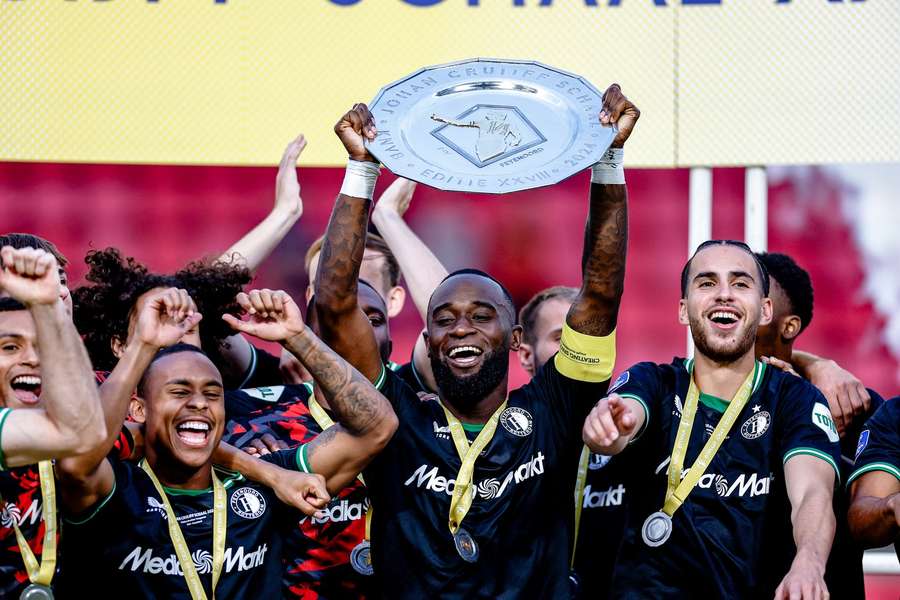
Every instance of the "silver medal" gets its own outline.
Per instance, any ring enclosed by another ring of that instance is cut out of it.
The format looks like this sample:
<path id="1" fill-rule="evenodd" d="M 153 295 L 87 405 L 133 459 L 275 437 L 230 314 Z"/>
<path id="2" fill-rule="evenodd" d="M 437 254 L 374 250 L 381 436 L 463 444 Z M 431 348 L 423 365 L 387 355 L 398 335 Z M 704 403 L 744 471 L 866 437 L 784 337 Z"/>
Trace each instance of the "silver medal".
<path id="1" fill-rule="evenodd" d="M 351 552 L 350 557 L 350 562 L 353 569 L 358 573 L 365 576 L 373 576 L 374 570 L 372 563 L 371 550 L 369 541 L 365 540 L 357 545 Z"/>
<path id="2" fill-rule="evenodd" d="M 650 515 L 645 521 L 642 528 L 642 537 L 645 544 L 651 547 L 657 547 L 663 545 L 669 538 L 672 532 L 673 526 L 671 517 L 662 511 L 657 511 Z"/>
<path id="3" fill-rule="evenodd" d="M 473 563 L 477 561 L 479 552 L 477 543 L 470 533 L 468 533 L 465 529 L 459 528 L 454 536 L 454 543 L 457 551 L 461 558 L 466 562 Z"/>
<path id="4" fill-rule="evenodd" d="M 51 588 L 50 587 L 39 584 L 32 583 L 24 589 L 20 596 L 20 600 L 53 600 L 54 596 Z"/>

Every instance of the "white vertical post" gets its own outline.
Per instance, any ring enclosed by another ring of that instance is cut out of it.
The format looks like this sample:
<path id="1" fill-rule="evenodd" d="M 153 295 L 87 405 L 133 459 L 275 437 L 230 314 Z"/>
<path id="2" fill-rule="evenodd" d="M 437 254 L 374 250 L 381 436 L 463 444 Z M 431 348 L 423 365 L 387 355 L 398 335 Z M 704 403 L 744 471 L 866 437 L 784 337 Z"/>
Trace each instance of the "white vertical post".
<path id="1" fill-rule="evenodd" d="M 698 246 L 712 237 L 712 170 L 707 167 L 697 167 L 691 169 L 690 176 L 689 203 L 689 242 L 688 253 L 689 257 L 695 252 Z M 687 356 L 692 357 L 694 349 L 693 341 L 689 328 L 687 334 Z"/>
<path id="2" fill-rule="evenodd" d="M 756 252 L 763 252 L 767 250 L 767 179 L 765 167 L 748 167 L 745 173 L 745 231 L 744 238 L 747 244 Z"/>

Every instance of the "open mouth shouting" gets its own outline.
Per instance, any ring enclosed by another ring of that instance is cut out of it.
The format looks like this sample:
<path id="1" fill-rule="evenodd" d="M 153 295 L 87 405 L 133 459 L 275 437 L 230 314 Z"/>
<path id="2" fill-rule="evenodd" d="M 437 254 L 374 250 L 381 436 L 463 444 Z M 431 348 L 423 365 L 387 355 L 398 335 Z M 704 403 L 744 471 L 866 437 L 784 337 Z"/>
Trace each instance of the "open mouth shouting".
<path id="1" fill-rule="evenodd" d="M 212 432 L 212 424 L 207 420 L 195 417 L 189 417 L 176 424 L 175 429 L 177 437 L 184 445 L 190 448 L 205 448 L 208 444 L 210 440 Z"/>
<path id="2" fill-rule="evenodd" d="M 10 382 L 10 386 L 18 401 L 26 405 L 31 406 L 37 405 L 40 399 L 42 384 L 41 376 L 28 374 L 22 374 L 14 377 Z"/>
<path id="3" fill-rule="evenodd" d="M 707 314 L 707 318 L 713 325 L 714 329 L 722 331 L 729 331 L 735 329 L 740 322 L 741 318 L 741 314 L 734 309 L 725 307 L 718 307 Z"/>
<path id="4" fill-rule="evenodd" d="M 480 364 L 484 352 L 481 348 L 471 345 L 461 345 L 450 348 L 446 354 L 449 364 L 454 367 L 460 369 L 467 369 Z"/>

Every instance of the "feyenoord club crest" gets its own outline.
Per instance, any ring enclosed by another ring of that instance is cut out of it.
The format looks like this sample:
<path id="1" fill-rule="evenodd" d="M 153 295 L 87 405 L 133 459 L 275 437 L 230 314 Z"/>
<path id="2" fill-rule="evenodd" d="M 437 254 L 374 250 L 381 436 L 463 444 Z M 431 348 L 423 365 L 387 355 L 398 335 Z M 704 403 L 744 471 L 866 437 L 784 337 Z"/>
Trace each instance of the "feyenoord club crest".
<path id="1" fill-rule="evenodd" d="M 749 440 L 753 440 L 758 438 L 765 434 L 771 423 L 771 414 L 767 411 L 759 411 L 759 406 L 754 406 L 754 413 L 741 425 L 741 433 L 744 438 Z"/>
<path id="2" fill-rule="evenodd" d="M 519 437 L 524 437 L 530 434 L 533 429 L 533 419 L 529 412 L 519 407 L 508 407 L 501 413 L 500 420 L 503 427 L 509 432 Z"/>
<path id="3" fill-rule="evenodd" d="M 231 495 L 230 505 L 233 511 L 244 519 L 255 519 L 262 515 L 266 509 L 266 502 L 264 497 L 256 489 L 245 487 L 237 490 Z"/>

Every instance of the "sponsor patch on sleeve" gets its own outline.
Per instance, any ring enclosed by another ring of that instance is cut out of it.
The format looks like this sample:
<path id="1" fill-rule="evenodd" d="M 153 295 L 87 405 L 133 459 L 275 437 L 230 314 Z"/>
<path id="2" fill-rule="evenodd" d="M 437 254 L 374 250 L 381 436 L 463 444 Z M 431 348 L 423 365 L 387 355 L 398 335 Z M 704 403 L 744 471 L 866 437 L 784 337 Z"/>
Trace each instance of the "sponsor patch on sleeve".
<path id="1" fill-rule="evenodd" d="M 867 447 L 870 433 L 868 429 L 861 432 L 858 442 L 855 454 L 854 460 L 857 460 L 865 448 Z"/>
<path id="2" fill-rule="evenodd" d="M 812 413 L 812 420 L 813 424 L 820 428 L 827 434 L 829 441 L 835 443 L 839 441 L 839 436 L 828 408 L 824 405 L 817 402 L 814 406 Z"/>
<path id="3" fill-rule="evenodd" d="M 630 377 L 630 372 L 626 370 L 625 372 L 621 373 L 609 389 L 607 393 L 612 393 L 617 389 L 624 385 L 629 381 Z"/>

